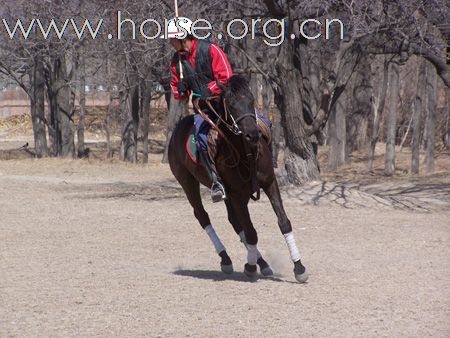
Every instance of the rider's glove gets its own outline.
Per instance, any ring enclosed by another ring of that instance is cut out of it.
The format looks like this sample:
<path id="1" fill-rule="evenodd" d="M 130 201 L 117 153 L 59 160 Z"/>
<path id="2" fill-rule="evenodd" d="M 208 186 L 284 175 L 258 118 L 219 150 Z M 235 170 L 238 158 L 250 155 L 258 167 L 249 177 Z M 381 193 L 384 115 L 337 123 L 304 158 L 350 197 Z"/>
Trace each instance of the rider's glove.
<path id="1" fill-rule="evenodd" d="M 186 83 L 182 80 L 180 80 L 177 85 L 177 89 L 180 96 L 186 96 L 187 94 L 188 87 Z"/>

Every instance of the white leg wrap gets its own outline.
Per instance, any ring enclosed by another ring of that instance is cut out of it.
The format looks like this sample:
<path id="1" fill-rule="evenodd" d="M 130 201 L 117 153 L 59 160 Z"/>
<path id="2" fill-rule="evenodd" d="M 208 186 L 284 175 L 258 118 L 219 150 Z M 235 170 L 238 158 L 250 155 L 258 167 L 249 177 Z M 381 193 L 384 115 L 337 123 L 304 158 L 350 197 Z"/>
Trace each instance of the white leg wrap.
<path id="1" fill-rule="evenodd" d="M 257 251 L 258 253 L 257 246 L 255 245 L 249 245 L 248 243 L 247 247 L 248 251 L 248 258 L 247 260 L 249 265 L 256 265 L 257 261 Z"/>
<path id="2" fill-rule="evenodd" d="M 218 254 L 226 249 L 218 237 L 215 231 L 211 225 L 207 225 L 205 228 L 206 233 L 207 233 L 211 240 L 214 245 L 215 249 Z"/>
<path id="3" fill-rule="evenodd" d="M 292 261 L 295 262 L 299 260 L 300 260 L 300 255 L 292 232 L 288 232 L 290 233 L 284 234 L 284 235 L 290 254 Z"/>
<path id="4" fill-rule="evenodd" d="M 239 234 L 239 236 L 241 240 L 241 241 L 247 249 L 247 244 L 245 236 L 244 231 L 241 231 Z M 258 249 L 257 250 L 257 259 L 261 258 L 262 256 Z"/>

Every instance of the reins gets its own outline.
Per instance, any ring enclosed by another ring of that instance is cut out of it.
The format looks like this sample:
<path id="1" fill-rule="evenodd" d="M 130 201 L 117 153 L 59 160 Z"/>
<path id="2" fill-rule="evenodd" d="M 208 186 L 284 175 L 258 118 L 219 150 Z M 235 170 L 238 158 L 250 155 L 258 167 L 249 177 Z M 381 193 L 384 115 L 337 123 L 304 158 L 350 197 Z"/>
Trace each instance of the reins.
<path id="1" fill-rule="evenodd" d="M 219 97 L 215 96 L 209 98 L 205 100 L 212 112 L 218 117 L 219 121 L 216 125 L 209 117 L 204 111 L 199 108 L 198 100 L 193 100 L 193 104 L 195 108 L 206 122 L 215 130 L 216 130 L 220 137 L 222 137 L 231 149 L 232 151 L 231 157 L 235 157 L 236 161 L 231 165 L 226 163 L 226 159 L 225 161 L 226 167 L 233 168 L 238 166 L 240 162 L 240 156 L 239 152 L 233 144 L 229 140 L 225 133 L 217 126 L 221 123 L 225 125 L 231 131 L 233 128 L 233 126 L 227 123 L 217 111 L 213 107 L 210 102 L 210 101 Z M 235 134 L 238 135 L 240 134 Z"/>
<path id="2" fill-rule="evenodd" d="M 236 135 L 238 135 L 242 134 L 237 124 L 237 123 L 241 121 L 245 118 L 247 117 L 251 117 L 255 119 L 257 121 L 256 111 L 255 110 L 255 114 L 248 113 L 241 116 L 236 119 L 235 120 L 233 116 L 229 111 L 229 109 L 225 98 L 221 99 L 223 100 L 223 105 L 225 114 L 225 118 L 221 118 L 223 117 L 215 110 L 210 101 L 218 98 L 218 96 L 214 96 L 207 99 L 206 98 L 206 102 L 208 106 L 214 114 L 218 117 L 220 122 L 226 126 L 230 131 Z M 232 121 L 232 124 L 227 123 L 228 117 L 230 117 Z"/>

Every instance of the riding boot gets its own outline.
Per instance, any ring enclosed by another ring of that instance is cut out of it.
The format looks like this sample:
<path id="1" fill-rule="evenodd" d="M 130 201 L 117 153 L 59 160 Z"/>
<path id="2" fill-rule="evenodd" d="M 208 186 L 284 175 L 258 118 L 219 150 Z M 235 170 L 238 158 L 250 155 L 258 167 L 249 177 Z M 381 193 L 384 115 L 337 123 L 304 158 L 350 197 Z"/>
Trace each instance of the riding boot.
<path id="1" fill-rule="evenodd" d="M 211 192 L 211 198 L 214 203 L 219 202 L 227 198 L 224 187 L 219 176 L 218 177 L 217 171 L 214 164 L 209 160 L 209 155 L 203 151 L 199 151 L 200 156 L 207 169 L 209 175 L 212 181 Z"/>

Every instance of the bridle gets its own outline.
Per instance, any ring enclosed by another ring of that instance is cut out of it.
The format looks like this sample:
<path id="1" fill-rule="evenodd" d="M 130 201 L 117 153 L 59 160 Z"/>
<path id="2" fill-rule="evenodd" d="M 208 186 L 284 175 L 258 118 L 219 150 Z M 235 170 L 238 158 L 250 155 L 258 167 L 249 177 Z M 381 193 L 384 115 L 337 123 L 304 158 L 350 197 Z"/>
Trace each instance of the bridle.
<path id="1" fill-rule="evenodd" d="M 224 125 L 227 129 L 235 135 L 238 136 L 242 134 L 242 132 L 237 124 L 244 119 L 249 117 L 253 118 L 257 121 L 256 109 L 254 113 L 247 113 L 242 115 L 235 119 L 230 112 L 226 99 L 222 97 L 222 101 L 224 109 L 224 118 L 216 111 L 210 101 L 217 100 L 220 96 L 214 96 L 206 99 L 205 102 L 210 110 L 214 113 L 218 119 L 218 124 L 214 123 L 200 108 L 198 103 L 199 99 L 192 101 L 195 108 L 200 114 L 221 136 L 226 138 L 222 130 L 218 126 L 220 124 Z M 231 123 L 227 120 L 231 119 Z"/>

